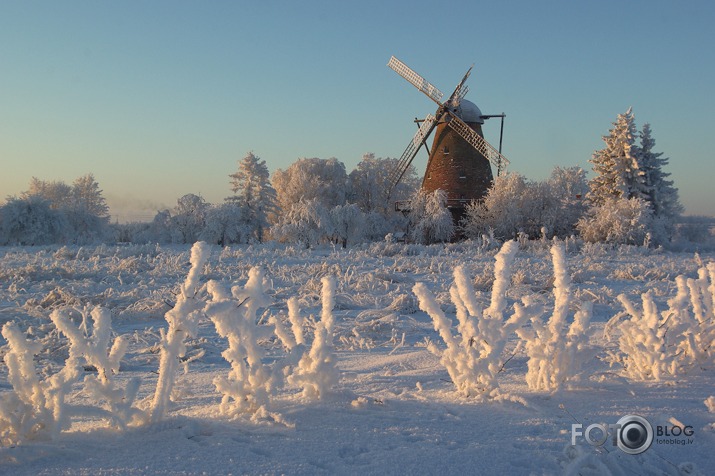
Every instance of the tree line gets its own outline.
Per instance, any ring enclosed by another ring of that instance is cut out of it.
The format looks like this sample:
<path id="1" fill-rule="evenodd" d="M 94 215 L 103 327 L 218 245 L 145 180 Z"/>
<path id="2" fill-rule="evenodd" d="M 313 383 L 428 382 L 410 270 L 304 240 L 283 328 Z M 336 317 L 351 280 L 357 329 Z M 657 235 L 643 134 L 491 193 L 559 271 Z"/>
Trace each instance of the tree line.
<path id="1" fill-rule="evenodd" d="M 515 172 L 496 177 L 484 200 L 469 204 L 461 223 L 454 223 L 443 190 L 428 195 L 419 189 L 419 179 L 413 166 L 389 196 L 388 175 L 398 160 L 366 154 L 350 174 L 338 159 L 302 158 L 271 176 L 265 162 L 251 151 L 238 162 L 237 171 L 229 175 L 229 194 L 222 203 L 210 204 L 196 194 L 180 196 L 175 207 L 159 211 L 152 222 L 110 226 L 106 202 L 92 173 L 79 178 L 70 186 L 60 182 L 46 182 L 33 177 L 28 190 L 19 197 L 9 197 L 0 210 L 0 244 L 36 245 L 54 243 L 83 243 L 99 241 L 190 243 L 200 240 L 215 244 L 258 243 L 268 240 L 298 243 L 308 248 L 327 241 L 344 246 L 402 235 L 417 243 L 447 242 L 458 234 L 473 239 L 505 240 L 520 237 L 566 237 L 577 234 L 586 241 L 637 244 L 666 244 L 673 236 L 675 223 L 683 209 L 669 173 L 664 170 L 669 160 L 656 151 L 651 128 L 647 122 L 638 132 L 631 108 L 619 115 L 604 139 L 605 147 L 592 154 L 593 178 L 587 181 L 586 172 L 578 167 L 555 167 L 547 179 L 534 182 Z M 394 209 L 397 200 L 410 200 L 410 211 L 405 214 Z"/>

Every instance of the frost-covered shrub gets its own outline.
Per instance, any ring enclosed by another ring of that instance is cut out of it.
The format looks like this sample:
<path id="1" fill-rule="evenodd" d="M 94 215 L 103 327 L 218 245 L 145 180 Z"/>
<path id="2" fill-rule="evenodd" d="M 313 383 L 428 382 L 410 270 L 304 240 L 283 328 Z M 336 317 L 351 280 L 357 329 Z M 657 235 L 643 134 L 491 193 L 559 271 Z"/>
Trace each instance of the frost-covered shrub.
<path id="1" fill-rule="evenodd" d="M 502 370 L 506 360 L 504 352 L 508 339 L 522 323 L 525 318 L 524 314 L 515 314 L 507 320 L 504 315 L 507 306 L 506 292 L 510 284 L 513 260 L 519 246 L 514 240 L 505 243 L 496 257 L 494 272 L 495 278 L 492 289 L 491 302 L 487 309 L 483 309 L 477 301 L 471 282 L 463 268 L 458 266 L 454 271 L 454 282 L 450 289 L 450 296 L 456 308 L 459 338 L 454 337 L 451 323 L 432 294 L 423 283 L 417 283 L 412 290 L 418 298 L 420 308 L 432 317 L 435 329 L 447 346 L 443 351 L 434 344 L 430 344 L 429 350 L 439 357 L 449 374 L 459 393 L 466 397 L 474 397 L 485 400 L 510 397 L 500 394 L 496 375 Z"/>
<path id="2" fill-rule="evenodd" d="M 73 416 L 93 416 L 107 419 L 116 427 L 123 429 L 130 423 L 141 421 L 144 413 L 134 406 L 140 379 L 132 379 L 123 390 L 116 383 L 113 377 L 119 370 L 119 364 L 126 351 L 127 341 L 120 335 L 111 346 L 111 316 L 108 310 L 100 308 L 76 310 L 82 317 L 82 323 L 78 328 L 70 320 L 68 311 L 54 311 L 50 317 L 57 329 L 70 340 L 69 355 L 63 368 L 50 376 L 40 378 L 35 368 L 34 357 L 43 349 L 39 343 L 29 341 L 14 322 L 5 323 L 1 333 L 8 343 L 8 350 L 4 357 L 12 390 L 3 394 L 0 399 L 0 443 L 5 444 L 17 444 L 29 439 L 55 437 L 64 429 L 69 428 Z M 78 406 L 67 403 L 66 398 L 76 382 L 82 382 L 82 392 L 95 404 Z M 96 368 L 97 375 L 84 375 L 87 368 Z"/>
<path id="3" fill-rule="evenodd" d="M 615 360 L 622 362 L 627 376 L 640 380 L 660 380 L 666 376 L 676 376 L 696 368 L 711 368 L 715 363 L 715 304 L 715 263 L 711 263 L 699 269 L 697 280 L 680 276 L 676 277 L 677 295 L 667 301 L 668 307 L 665 311 L 659 312 L 653 298 L 653 292 L 649 291 L 641 295 L 642 307 L 639 308 L 624 295 L 619 295 L 618 299 L 625 308 L 625 313 L 619 313 L 610 320 L 606 328 L 606 335 L 610 337 L 610 330 L 617 325 L 620 331 L 619 344 L 619 354 L 614 356 Z M 628 315 L 629 319 L 621 320 Z"/>
<path id="4" fill-rule="evenodd" d="M 699 269 L 697 279 L 680 276 L 676 278 L 677 292 L 676 296 L 668 302 L 669 308 L 666 312 L 680 325 L 670 324 L 670 331 L 679 333 L 683 339 L 679 346 L 680 355 L 679 359 L 685 369 L 697 367 L 708 368 L 715 365 L 715 263 L 711 262 L 706 266 Z"/>
<path id="5" fill-rule="evenodd" d="M 63 210 L 71 230 L 70 236 L 65 242 L 77 244 L 89 244 L 103 242 L 113 237 L 108 223 L 110 217 L 106 216 L 98 216 L 81 209 Z"/>
<path id="6" fill-rule="evenodd" d="M 466 236 L 475 240 L 490 234 L 502 240 L 515 238 L 521 233 L 534 237 L 538 237 L 545 226 L 550 236 L 566 237 L 572 234 L 576 223 L 585 211 L 582 198 L 587 190 L 584 171 L 578 167 L 561 168 L 556 166 L 546 181 L 532 181 L 519 174 L 513 173 L 496 177 L 487 194 L 482 201 L 472 203 L 468 205 L 461 225 Z"/>
<path id="7" fill-rule="evenodd" d="M 65 242 L 72 234 L 72 230 L 65 214 L 58 210 L 52 209 L 49 202 L 37 196 L 31 196 L 24 199 L 16 198 L 10 198 L 0 209 L 0 245 L 42 245 Z"/>
<path id="8" fill-rule="evenodd" d="M 265 353 L 257 341 L 269 337 L 269 328 L 256 325 L 258 309 L 266 307 L 271 303 L 265 291 L 264 274 L 261 268 L 252 268 L 249 273 L 249 278 L 244 287 L 234 286 L 230 293 L 214 280 L 207 285 L 211 300 L 204 309 L 206 314 L 214 324 L 217 333 L 228 341 L 228 347 L 221 355 L 232 365 L 228 376 L 218 376 L 213 381 L 218 391 L 222 393 L 221 410 L 223 414 L 233 418 L 246 414 L 254 420 L 267 419 L 280 420 L 279 416 L 269 410 L 271 397 L 282 384 L 282 374 L 273 371 L 271 366 L 263 362 Z"/>
<path id="9" fill-rule="evenodd" d="M 179 231 L 172 228 L 172 218 L 170 210 L 162 210 L 157 212 L 152 221 L 144 228 L 139 229 L 135 234 L 132 234 L 129 241 L 136 243 L 165 243 L 180 242 Z"/>
<path id="10" fill-rule="evenodd" d="M 314 338 L 309 352 L 303 354 L 296 368 L 289 378 L 289 383 L 303 387 L 303 397 L 310 399 L 321 399 L 338 383 L 339 375 L 336 365 L 336 359 L 333 349 L 333 338 L 335 318 L 332 311 L 335 305 L 335 292 L 336 286 L 335 279 L 331 276 L 322 277 L 322 291 L 321 295 L 322 305 L 321 320 L 315 324 Z M 298 325 L 295 318 L 291 318 L 294 330 Z"/>
<path id="11" fill-rule="evenodd" d="M 50 377 L 40 379 L 34 365 L 34 356 L 43 349 L 39 343 L 28 341 L 15 322 L 7 322 L 2 329 L 2 334 L 8 343 L 8 350 L 4 357 L 8 370 L 8 381 L 13 387 L 12 391 L 3 393 L 0 402 L 0 442 L 4 445 L 18 444 L 28 439 L 53 437 L 70 424 L 64 410 L 64 397 L 70 390 L 72 384 L 79 376 L 76 368 L 68 367 Z"/>
<path id="12" fill-rule="evenodd" d="M 447 201 L 447 195 L 445 191 L 441 190 L 437 190 L 431 193 L 426 193 L 420 189 L 413 196 L 410 205 L 409 222 L 410 220 L 409 231 L 411 240 L 417 243 L 426 244 L 449 241 L 455 233 L 454 225 L 451 213 L 446 207 Z"/>
<path id="13" fill-rule="evenodd" d="M 618 342 L 621 356 L 618 360 L 622 361 L 627 377 L 639 380 L 658 380 L 667 375 L 676 375 L 678 371 L 676 352 L 681 337 L 677 336 L 670 332 L 666 324 L 669 317 L 661 317 L 653 299 L 652 292 L 648 291 L 641 296 L 642 302 L 642 308 L 638 309 L 624 294 L 619 295 L 618 299 L 625 308 L 631 318 L 619 324 L 620 336 Z M 621 313 L 615 316 L 608 324 L 607 329 L 612 326 L 625 314 Z"/>
<path id="14" fill-rule="evenodd" d="M 515 331 L 525 342 L 525 351 L 529 358 L 526 379 L 529 388 L 539 390 L 558 390 L 561 386 L 577 377 L 585 360 L 593 356 L 588 350 L 589 333 L 588 328 L 592 312 L 592 303 L 588 302 L 582 303 L 579 311 L 575 313 L 572 323 L 568 326 L 567 319 L 572 302 L 571 281 L 568 273 L 564 243 L 556 243 L 552 246 L 551 251 L 554 270 L 554 311 L 546 324 L 543 320 L 543 307 L 532 303 L 528 298 L 524 298 L 523 305 L 515 304 L 516 312 L 525 314 L 530 318 L 531 328 L 520 328 Z"/>
<path id="15" fill-rule="evenodd" d="M 106 408 L 95 407 L 93 413 L 110 420 L 114 426 L 124 430 L 129 423 L 141 421 L 144 415 L 141 410 L 133 406 L 139 388 L 140 378 L 131 379 L 124 389 L 118 386 L 113 376 L 119 372 L 120 361 L 126 353 L 128 342 L 124 336 L 117 337 L 111 345 L 111 313 L 107 309 L 96 307 L 90 311 L 86 309 L 74 309 L 82 315 L 82 322 L 79 328 L 74 325 L 67 310 L 55 310 L 50 317 L 55 326 L 70 340 L 69 358 L 66 363 L 66 368 L 74 366 L 73 374 L 88 366 L 96 369 L 98 375 L 88 375 L 83 379 L 84 392 L 95 402 Z"/>
<path id="16" fill-rule="evenodd" d="M 577 227 L 582 238 L 588 242 L 602 242 L 616 244 L 623 244 L 644 245 L 647 236 L 651 236 L 653 222 L 651 209 L 645 200 L 634 198 L 617 198 L 607 200 L 600 205 L 594 206 L 589 209 L 586 216 L 579 220 Z"/>
<path id="17" fill-rule="evenodd" d="M 186 353 L 185 339 L 196 336 L 198 321 L 204 306 L 204 302 L 196 298 L 199 288 L 199 278 L 210 253 L 210 248 L 205 242 L 196 242 L 191 249 L 191 268 L 181 288 L 175 306 L 164 315 L 169 325 L 167 330 L 161 329 L 159 376 L 151 409 L 151 419 L 155 422 L 160 420 L 166 412 L 174 385 L 180 358 Z"/>

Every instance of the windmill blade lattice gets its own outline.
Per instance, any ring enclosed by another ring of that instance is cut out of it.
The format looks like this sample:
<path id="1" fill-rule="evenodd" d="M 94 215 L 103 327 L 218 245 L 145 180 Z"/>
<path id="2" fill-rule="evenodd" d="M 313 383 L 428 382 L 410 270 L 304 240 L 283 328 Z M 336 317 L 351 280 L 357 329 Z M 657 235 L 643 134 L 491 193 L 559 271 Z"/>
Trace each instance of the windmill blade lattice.
<path id="1" fill-rule="evenodd" d="M 481 126 L 486 118 L 497 116 L 484 116 L 476 105 L 464 98 L 469 89 L 466 84 L 474 65 L 468 69 L 449 97 L 442 103 L 443 93 L 437 88 L 392 55 L 387 65 L 438 105 L 436 113 L 425 120 L 388 176 L 388 199 L 408 169 L 421 146 L 436 128 L 436 134 L 432 148 L 427 147 L 429 157 L 426 171 L 422 183 L 422 190 L 432 191 L 440 189 L 446 191 L 454 209 L 463 209 L 465 202 L 482 199 L 493 180 L 492 165 L 496 167 L 498 175 L 504 173 L 510 162 L 501 153 L 484 139 Z"/>
<path id="2" fill-rule="evenodd" d="M 457 116 L 450 112 L 450 118 L 448 125 L 493 164 L 499 172 L 505 171 L 510 162 L 495 148 L 466 124 Z"/>
<path id="3" fill-rule="evenodd" d="M 437 120 L 433 115 L 428 114 L 415 135 L 410 142 L 388 177 L 388 198 L 391 194 L 393 189 L 401 179 L 409 167 L 422 144 L 432 131 L 436 125 Z"/>
<path id="4" fill-rule="evenodd" d="M 405 79 L 439 105 L 442 105 L 441 101 L 443 94 L 441 91 L 395 57 L 392 56 L 387 65 Z"/>

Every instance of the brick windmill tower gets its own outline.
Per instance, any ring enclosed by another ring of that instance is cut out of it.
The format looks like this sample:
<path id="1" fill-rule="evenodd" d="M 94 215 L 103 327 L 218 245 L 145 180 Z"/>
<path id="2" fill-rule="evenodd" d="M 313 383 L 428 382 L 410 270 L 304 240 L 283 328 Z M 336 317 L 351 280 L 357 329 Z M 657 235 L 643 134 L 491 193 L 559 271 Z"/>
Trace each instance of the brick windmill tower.
<path id="1" fill-rule="evenodd" d="M 442 102 L 443 93 L 403 63 L 393 56 L 387 65 L 439 105 L 435 115 L 430 114 L 423 120 L 416 134 L 408 145 L 389 177 L 390 192 L 401 179 L 422 145 L 427 147 L 426 142 L 430 134 L 436 129 L 432 147 L 428 148 L 429 156 L 427 167 L 422 183 L 422 189 L 429 193 L 441 188 L 447 193 L 448 205 L 456 224 L 460 220 L 468 203 L 483 198 L 491 185 L 493 178 L 491 166 L 494 165 L 498 174 L 504 173 L 509 162 L 503 155 L 483 138 L 482 125 L 485 119 L 492 117 L 504 117 L 504 114 L 485 116 L 475 104 L 463 98 L 469 90 L 465 83 L 471 72 L 470 68 L 447 100 Z M 408 208 L 410 204 L 398 203 L 398 208 Z"/>

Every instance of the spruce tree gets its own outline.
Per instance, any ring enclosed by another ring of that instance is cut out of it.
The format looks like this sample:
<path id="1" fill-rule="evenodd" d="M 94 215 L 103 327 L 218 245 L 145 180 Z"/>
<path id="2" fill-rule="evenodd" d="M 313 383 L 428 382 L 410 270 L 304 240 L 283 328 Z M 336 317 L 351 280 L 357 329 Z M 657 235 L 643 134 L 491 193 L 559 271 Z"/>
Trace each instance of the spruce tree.
<path id="1" fill-rule="evenodd" d="M 276 211 L 276 192 L 270 182 L 270 176 L 266 163 L 250 151 L 238 164 L 238 171 L 231 175 L 231 189 L 235 194 L 225 199 L 226 201 L 240 207 L 247 226 L 256 240 L 261 243 L 264 238 L 264 230 L 269 226 L 269 216 Z"/>
<path id="2" fill-rule="evenodd" d="M 663 153 L 653 151 L 655 141 L 652 136 L 650 124 L 645 123 L 640 133 L 640 144 L 636 151 L 644 179 L 644 198 L 649 204 L 655 217 L 671 219 L 682 213 L 683 208 L 679 201 L 678 190 L 668 178 L 671 174 L 664 171 L 664 167 L 668 165 L 669 159 L 662 157 Z"/>
<path id="3" fill-rule="evenodd" d="M 593 170 L 596 175 L 589 183 L 590 191 L 587 197 L 592 205 L 599 206 L 610 199 L 627 198 L 644 198 L 644 179 L 635 149 L 636 128 L 632 109 L 630 108 L 623 114 L 619 114 L 608 135 L 603 137 L 606 147 L 595 152 L 590 161 L 593 165 Z"/>

